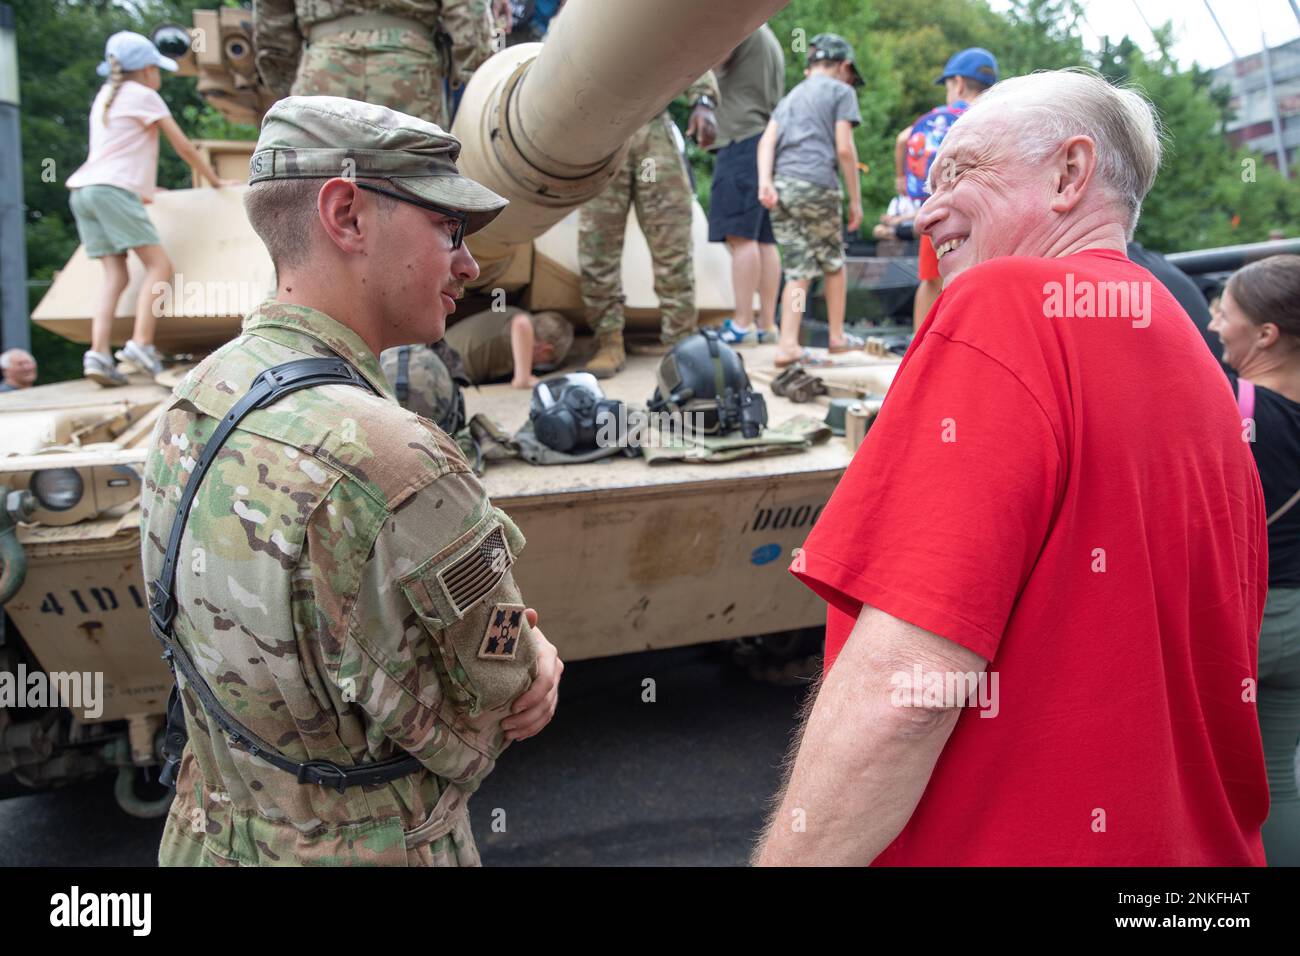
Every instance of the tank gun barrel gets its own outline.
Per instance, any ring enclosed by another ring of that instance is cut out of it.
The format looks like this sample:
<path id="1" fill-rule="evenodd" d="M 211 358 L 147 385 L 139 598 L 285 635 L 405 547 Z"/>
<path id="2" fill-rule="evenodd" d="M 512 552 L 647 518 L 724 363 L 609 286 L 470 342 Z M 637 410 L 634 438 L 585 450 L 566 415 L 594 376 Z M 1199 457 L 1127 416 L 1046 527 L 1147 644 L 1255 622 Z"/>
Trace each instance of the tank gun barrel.
<path id="1" fill-rule="evenodd" d="M 505 269 L 516 249 L 536 238 L 578 206 L 599 193 L 619 169 L 631 136 L 703 73 L 726 59 L 732 49 L 783 5 L 786 0 L 569 0 L 542 44 L 523 44 L 498 53 L 477 70 L 466 90 L 452 131 L 462 140 L 461 169 L 512 201 L 503 214 L 469 241 L 482 270 L 478 284 L 491 284 Z"/>

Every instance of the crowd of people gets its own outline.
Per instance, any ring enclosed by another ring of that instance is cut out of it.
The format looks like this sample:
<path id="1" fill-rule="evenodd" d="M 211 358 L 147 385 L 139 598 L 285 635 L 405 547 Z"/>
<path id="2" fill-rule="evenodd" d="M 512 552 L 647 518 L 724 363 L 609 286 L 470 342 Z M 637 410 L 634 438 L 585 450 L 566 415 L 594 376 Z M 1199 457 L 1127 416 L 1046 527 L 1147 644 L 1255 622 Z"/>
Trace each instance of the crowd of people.
<path id="1" fill-rule="evenodd" d="M 915 338 L 878 417 L 791 569 L 827 602 L 825 673 L 756 859 L 764 863 L 1257 865 L 1300 862 L 1300 796 L 1295 785 L 1300 693 L 1300 256 L 1277 256 L 1247 265 L 1226 286 L 1207 329 L 1223 344 L 1221 366 L 1174 292 L 1128 253 L 1163 151 L 1157 114 L 1145 96 L 1088 73 L 1058 70 L 1004 80 L 989 50 L 955 53 L 939 78 L 947 101 L 897 134 L 895 222 L 911 216 L 923 245 Z M 216 630 L 188 612 L 175 619 L 176 638 L 238 668 L 222 680 L 255 689 L 240 715 L 297 760 L 359 768 L 414 754 L 419 776 L 386 778 L 385 797 L 309 791 L 214 731 L 191 736 L 162 853 L 164 862 L 260 862 L 266 854 L 350 862 L 476 863 L 463 802 L 511 739 L 536 734 L 553 715 L 562 665 L 510 576 L 523 536 L 489 500 L 447 438 L 397 407 L 375 356 L 443 328 L 448 292 L 479 274 L 463 238 L 495 217 L 506 201 L 458 172 L 454 141 L 435 123 L 340 87 L 337 98 L 309 101 L 310 62 L 264 122 L 246 207 L 277 268 L 279 294 L 251 316 L 239 338 L 191 372 L 160 420 L 146 470 L 144 567 L 156 575 L 172 523 L 187 518 L 169 491 L 189 481 L 181 449 L 201 443 L 266 364 L 333 351 L 359 371 L 351 386 L 298 395 L 244 436 L 250 462 L 273 462 L 286 531 L 239 554 L 222 550 L 222 574 L 178 571 L 179 607 L 201 606 L 228 623 Z M 859 122 L 857 55 L 844 37 L 822 32 L 809 43 L 804 81 L 784 92 L 782 46 L 764 26 L 691 87 L 691 136 L 717 150 L 709 237 L 731 249 L 737 309 L 721 333 L 729 343 L 777 340 L 777 365 L 816 362 L 798 343 L 810 281 L 824 282 L 832 353 L 861 346 L 845 330 L 844 193 L 850 232 L 863 222 L 853 130 Z M 163 255 L 146 214 L 160 127 L 186 153 L 155 90 L 163 59 L 145 38 L 109 40 L 106 84 L 92 111 L 91 159 L 68 184 L 87 253 L 108 261 L 86 374 L 113 385 L 107 335 L 129 249 L 152 269 Z M 671 119 L 663 112 L 636 134 L 623 172 L 581 214 L 582 290 L 600 346 L 587 368 L 612 376 L 625 362 L 619 268 L 626 211 L 633 204 L 653 252 L 666 346 L 693 331 L 689 181 Z M 562 320 L 509 313 L 458 333 L 479 375 L 531 387 L 535 370 L 564 360 L 573 332 Z M 219 496 L 259 482 L 241 454 L 217 459 L 192 540 L 254 540 L 246 503 Z M 979 714 L 965 695 L 898 697 L 899 675 L 961 675 L 1006 694 Z M 279 672 L 240 645 L 239 631 L 279 637 L 292 666 Z M 365 158 L 355 180 L 291 175 L 275 156 L 291 149 L 296 168 L 323 171 L 347 154 Z M 124 357 L 152 369 L 151 325 L 140 312 Z M 340 414 L 367 436 L 369 457 L 336 447 Z M 367 284 L 418 268 L 386 298 L 366 295 Z M 1072 289 L 1068 317 L 1044 303 L 1050 287 Z M 306 45 L 351 34 L 314 23 Z M 198 699 L 185 698 L 189 722 L 210 721 Z M 428 151 L 443 157 L 438 177 L 427 176 Z M 209 814 L 206 830 L 190 828 L 194 810 Z"/>

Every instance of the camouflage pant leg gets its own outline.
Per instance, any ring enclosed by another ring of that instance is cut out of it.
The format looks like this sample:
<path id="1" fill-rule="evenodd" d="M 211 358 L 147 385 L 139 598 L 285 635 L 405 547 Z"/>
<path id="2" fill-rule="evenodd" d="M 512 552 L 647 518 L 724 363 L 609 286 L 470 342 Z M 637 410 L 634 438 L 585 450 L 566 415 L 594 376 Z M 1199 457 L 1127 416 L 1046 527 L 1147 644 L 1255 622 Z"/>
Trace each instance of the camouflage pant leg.
<path id="1" fill-rule="evenodd" d="M 406 850 L 407 866 L 452 867 L 474 867 L 482 865 L 467 818 L 449 833 L 435 840 Z M 205 847 L 201 841 L 188 834 L 188 822 L 168 818 L 159 852 L 159 867 L 232 867 L 242 865 L 239 861 L 218 856 Z"/>
<path id="2" fill-rule="evenodd" d="M 481 860 L 474 840 L 467 813 L 461 813 L 449 833 L 439 838 L 416 847 L 408 847 L 407 853 L 408 866 L 466 867 L 481 867 Z"/>
<path id="3" fill-rule="evenodd" d="M 174 803 L 173 808 L 169 812 L 159 849 L 158 866 L 165 867 L 238 866 L 237 862 L 220 858 L 205 850 L 202 840 L 190 834 L 190 821 L 179 816 Z"/>
<path id="4" fill-rule="evenodd" d="M 790 280 L 806 280 L 837 272 L 844 264 L 844 253 L 840 193 L 838 187 L 833 189 L 799 180 L 776 176 L 773 181 L 779 197 L 778 205 L 771 211 L 770 220 L 780 251 L 785 279 Z"/>
<path id="5" fill-rule="evenodd" d="M 446 66 L 432 39 L 410 30 L 383 29 L 351 31 L 326 37 L 307 44 L 301 58 L 292 91 L 293 95 L 335 95 L 381 105 L 424 119 L 445 129 L 449 126 L 444 81 Z"/>
<path id="6" fill-rule="evenodd" d="M 597 334 L 621 332 L 625 323 L 621 268 L 627 213 L 632 201 L 634 167 L 634 157 L 630 152 L 622 168 L 604 191 L 581 207 L 579 219 L 579 249 L 580 287 L 588 323 Z"/>
<path id="7" fill-rule="evenodd" d="M 638 220 L 652 255 L 655 291 L 660 304 L 662 341 L 671 345 L 695 331 L 697 323 L 693 270 L 692 217 L 692 194 L 689 179 L 669 125 L 672 121 L 666 113 L 651 121 L 637 136 L 633 148 L 638 164 L 634 193 Z"/>

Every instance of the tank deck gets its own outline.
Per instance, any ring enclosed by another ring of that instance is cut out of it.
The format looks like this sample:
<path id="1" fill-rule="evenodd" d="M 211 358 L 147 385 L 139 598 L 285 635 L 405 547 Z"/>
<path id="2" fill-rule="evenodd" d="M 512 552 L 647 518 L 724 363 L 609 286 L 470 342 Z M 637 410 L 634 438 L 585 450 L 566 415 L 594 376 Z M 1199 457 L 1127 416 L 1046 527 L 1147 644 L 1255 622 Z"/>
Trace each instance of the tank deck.
<path id="1" fill-rule="evenodd" d="M 591 464 L 540 467 L 516 460 L 490 463 L 483 482 L 496 504 L 506 510 L 528 540 L 513 568 L 520 591 L 544 616 L 546 633 L 568 661 L 817 626 L 824 620 L 824 604 L 786 572 L 790 554 L 802 544 L 852 456 L 844 439 L 834 437 L 802 453 L 713 464 L 648 464 L 642 459 L 621 457 Z M 41 664 L 51 670 L 84 671 L 103 667 L 94 642 L 103 633 L 135 635 L 118 652 L 109 682 L 114 688 L 101 719 L 114 719 L 137 711 L 160 712 L 169 681 L 148 631 L 139 576 L 138 507 L 67 527 L 24 526 L 18 533 L 29 558 L 27 581 L 5 608 L 27 639 L 42 648 Z M 827 398 L 801 405 L 770 395 L 773 345 L 742 349 L 751 377 L 768 402 L 773 425 L 800 414 L 824 418 Z M 467 410 L 487 413 L 505 429 L 516 430 L 527 420 L 530 391 L 496 385 L 467 391 Z M 837 357 L 837 368 L 819 373 L 829 384 L 851 382 L 866 393 L 883 394 L 898 363 L 859 356 Z M 642 406 L 650 397 L 660 356 L 633 349 L 626 370 L 602 385 L 609 396 Z M 102 399 L 99 390 L 73 382 L 59 391 L 74 407 Z M 165 390 L 145 385 L 140 398 L 161 398 Z M 30 396 L 6 396 L 12 404 L 36 403 Z"/>
<path id="2" fill-rule="evenodd" d="M 536 466 L 520 460 L 489 462 L 483 483 L 497 503 L 526 499 L 532 505 L 549 496 L 594 493 L 597 498 L 628 493 L 638 494 L 654 488 L 681 488 L 702 484 L 770 479 L 781 476 L 831 476 L 844 470 L 852 456 L 843 437 L 834 437 L 801 453 L 744 459 L 735 462 L 690 464 L 676 462 L 650 466 L 641 458 L 616 457 L 582 465 Z M 800 404 L 773 395 L 764 380 L 771 380 L 774 344 L 740 349 L 756 389 L 763 394 L 769 408 L 769 422 L 775 426 L 797 415 L 825 418 L 827 398 Z M 465 390 L 468 414 L 483 412 L 512 434 L 527 421 L 531 391 L 500 384 Z M 655 371 L 662 356 L 642 351 L 631 345 L 626 368 L 613 378 L 600 383 L 608 397 L 644 406 L 655 389 Z M 881 359 L 863 367 L 845 363 L 823 374 L 829 380 L 851 378 L 870 383 L 872 391 L 885 389 L 898 362 Z M 572 363 L 562 371 L 573 371 L 580 366 Z"/>

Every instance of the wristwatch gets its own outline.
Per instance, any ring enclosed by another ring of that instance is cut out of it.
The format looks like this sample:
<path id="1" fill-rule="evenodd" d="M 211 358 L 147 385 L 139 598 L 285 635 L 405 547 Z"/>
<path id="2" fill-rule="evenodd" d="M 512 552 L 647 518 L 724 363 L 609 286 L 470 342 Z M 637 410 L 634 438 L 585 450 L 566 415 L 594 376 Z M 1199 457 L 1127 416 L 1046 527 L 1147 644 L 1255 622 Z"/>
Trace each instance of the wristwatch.
<path id="1" fill-rule="evenodd" d="M 703 94 L 696 99 L 692 108 L 703 106 L 712 110 L 716 109 L 716 104 L 711 96 L 707 94 Z"/>

